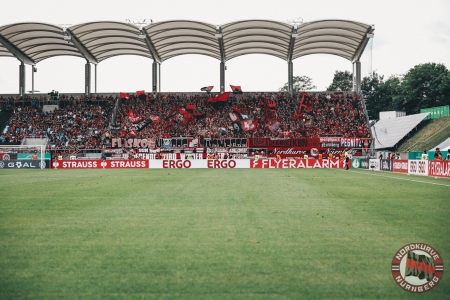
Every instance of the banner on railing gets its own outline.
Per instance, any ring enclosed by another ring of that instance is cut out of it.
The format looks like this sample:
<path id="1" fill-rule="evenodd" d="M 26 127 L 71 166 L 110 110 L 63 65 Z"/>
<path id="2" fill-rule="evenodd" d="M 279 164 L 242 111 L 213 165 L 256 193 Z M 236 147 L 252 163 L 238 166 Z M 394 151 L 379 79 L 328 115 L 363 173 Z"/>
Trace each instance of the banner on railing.
<path id="1" fill-rule="evenodd" d="M 444 161 L 440 161 L 434 160 L 432 161 L 428 161 L 428 174 L 429 176 L 442 177 L 450 178 L 450 161 L 446 160 Z"/>
<path id="2" fill-rule="evenodd" d="M 392 170 L 393 172 L 404 173 L 408 173 L 408 160 L 394 160 L 393 163 Z"/>
<path id="3" fill-rule="evenodd" d="M 41 162 L 40 160 L 30 160 L 22 159 L 20 160 L 0 160 L 0 169 L 34 169 L 49 168 L 50 162 L 50 160 L 45 160 Z"/>
<path id="4" fill-rule="evenodd" d="M 369 169 L 370 167 L 370 160 L 368 159 L 361 159 L 361 165 L 360 167 L 364 169 Z"/>
<path id="5" fill-rule="evenodd" d="M 149 168 L 149 160 L 56 160 L 52 162 L 52 168 L 55 169 L 111 169 L 134 168 Z"/>
<path id="6" fill-rule="evenodd" d="M 409 160 L 408 163 L 408 173 L 411 174 L 425 176 L 429 175 L 428 174 L 428 165 L 429 161 L 425 160 Z"/>
<path id="7" fill-rule="evenodd" d="M 378 159 L 369 159 L 369 168 L 370 170 L 374 170 L 379 171 L 380 169 L 380 160 Z"/>
<path id="8" fill-rule="evenodd" d="M 164 159 L 160 160 L 150 160 L 149 168 L 154 169 L 180 169 L 211 168 L 224 168 L 228 169 L 241 168 L 249 168 L 249 160 L 245 159 L 235 159 L 237 160 L 229 159 L 213 159 L 209 160 L 203 159 L 198 160 L 176 159 Z"/>
<path id="9" fill-rule="evenodd" d="M 339 168 L 345 168 L 345 161 L 340 161 L 336 159 L 321 159 L 323 160 L 315 159 L 283 159 L 279 160 L 269 159 L 260 159 L 258 160 L 250 160 L 250 168 L 334 168 L 332 169 Z"/>
<path id="10" fill-rule="evenodd" d="M 381 160 L 380 161 L 380 170 L 383 171 L 392 171 L 392 161 L 387 159 L 383 159 Z"/>

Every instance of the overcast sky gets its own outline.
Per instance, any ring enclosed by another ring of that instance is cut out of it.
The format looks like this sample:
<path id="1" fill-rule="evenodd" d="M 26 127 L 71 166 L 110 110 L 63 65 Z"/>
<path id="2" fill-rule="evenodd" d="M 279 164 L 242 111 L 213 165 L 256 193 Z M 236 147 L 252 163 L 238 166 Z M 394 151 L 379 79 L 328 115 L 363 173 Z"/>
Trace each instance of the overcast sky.
<path id="1" fill-rule="evenodd" d="M 196 20 L 218 25 L 245 19 L 266 19 L 285 22 L 300 17 L 306 22 L 324 19 L 347 19 L 375 25 L 375 33 L 372 52 L 372 68 L 382 75 L 403 74 L 416 65 L 429 62 L 442 63 L 450 68 L 450 0 L 403 0 L 353 1 L 319 0 L 313 1 L 291 0 L 237 0 L 197 0 L 193 1 L 171 0 L 155 0 L 132 1 L 100 0 L 56 1 L 17 0 L 1 2 L 0 26 L 21 22 L 42 22 L 54 24 L 76 24 L 93 21 L 117 21 L 151 19 L 155 22 L 169 20 Z M 287 63 L 279 58 L 266 55 L 244 55 L 227 62 L 226 84 L 241 85 L 244 91 L 277 91 L 287 80 Z M 164 61 L 161 66 L 162 91 L 199 91 L 201 86 L 214 85 L 214 91 L 219 91 L 219 60 L 199 55 L 183 55 Z M 97 92 L 111 92 L 144 90 L 151 91 L 151 59 L 135 56 L 119 56 L 102 61 L 98 66 Z M 37 64 L 38 71 L 35 75 L 35 91 L 48 92 L 53 89 L 68 93 L 84 91 L 84 59 L 66 56 L 47 59 Z M 323 90 L 331 83 L 335 70 L 352 70 L 351 61 L 332 55 L 309 55 L 294 60 L 294 76 L 305 75 L 311 77 L 318 90 Z M 0 57 L 0 94 L 19 93 L 18 75 L 20 62 L 15 58 Z M 361 59 L 363 76 L 369 74 L 370 50 L 368 46 Z M 27 66 L 26 91 L 31 90 L 31 67 Z"/>

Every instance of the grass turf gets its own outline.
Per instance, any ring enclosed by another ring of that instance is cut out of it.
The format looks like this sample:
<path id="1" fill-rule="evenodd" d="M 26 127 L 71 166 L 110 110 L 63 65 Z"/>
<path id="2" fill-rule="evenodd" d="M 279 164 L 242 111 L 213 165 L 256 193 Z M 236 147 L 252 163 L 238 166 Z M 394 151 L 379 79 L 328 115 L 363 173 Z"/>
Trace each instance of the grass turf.
<path id="1" fill-rule="evenodd" d="M 450 180 L 378 172 L 313 169 L 231 170 L 200 169 L 190 170 L 1 170 L 0 176 L 0 299 L 290 299 L 410 299 L 414 295 L 402 290 L 393 280 L 390 269 L 391 260 L 398 249 L 411 242 L 427 243 L 439 251 L 445 264 L 450 262 Z M 450 278 L 444 274 L 442 281 L 432 291 L 416 296 L 422 299 L 448 299 L 450 292 Z"/>

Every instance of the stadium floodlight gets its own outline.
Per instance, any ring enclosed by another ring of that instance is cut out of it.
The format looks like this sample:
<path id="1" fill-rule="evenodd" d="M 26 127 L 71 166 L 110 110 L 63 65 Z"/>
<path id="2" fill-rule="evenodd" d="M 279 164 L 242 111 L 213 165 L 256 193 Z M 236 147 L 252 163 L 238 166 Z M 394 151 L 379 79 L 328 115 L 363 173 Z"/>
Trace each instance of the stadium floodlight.
<path id="1" fill-rule="evenodd" d="M 68 35 L 64 35 L 64 40 L 69 41 L 71 40 L 71 36 L 67 34 Z"/>
<path id="2" fill-rule="evenodd" d="M 138 36 L 140 39 L 145 39 L 146 37 L 143 31 L 141 29 L 140 32 Z"/>

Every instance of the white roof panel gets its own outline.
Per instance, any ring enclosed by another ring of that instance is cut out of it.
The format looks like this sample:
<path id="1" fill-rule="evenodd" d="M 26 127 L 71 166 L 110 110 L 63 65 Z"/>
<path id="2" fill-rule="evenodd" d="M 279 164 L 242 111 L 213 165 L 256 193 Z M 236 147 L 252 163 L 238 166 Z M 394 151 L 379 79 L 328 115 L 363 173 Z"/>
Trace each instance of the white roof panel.
<path id="1" fill-rule="evenodd" d="M 372 135 L 375 141 L 375 149 L 382 149 L 394 147 L 399 142 L 420 123 L 431 113 L 422 113 L 402 117 L 387 119 L 383 119 L 379 121 L 372 126 Z"/>
<path id="2" fill-rule="evenodd" d="M 89 22 L 68 27 L 66 32 L 73 36 L 71 41 L 64 40 L 64 29 L 55 25 L 40 23 L 22 23 L 0 26 L 0 39 L 6 40 L 7 46 L 0 47 L 0 56 L 12 56 L 21 57 L 29 63 L 34 63 L 46 58 L 58 55 L 72 55 L 86 58 L 90 62 L 95 63 L 110 57 L 120 55 L 139 55 L 155 59 L 160 62 L 179 55 L 192 54 L 202 54 L 226 61 L 241 55 L 252 54 L 263 54 L 272 55 L 288 61 L 310 54 L 328 54 L 337 55 L 352 61 L 358 60 L 368 41 L 368 33 L 375 31 L 373 26 L 359 22 L 344 20 L 321 20 L 295 25 L 282 22 L 266 20 L 245 20 L 229 23 L 219 26 L 202 22 L 186 20 L 173 20 L 153 23 L 142 28 L 129 23 L 110 21 Z"/>

